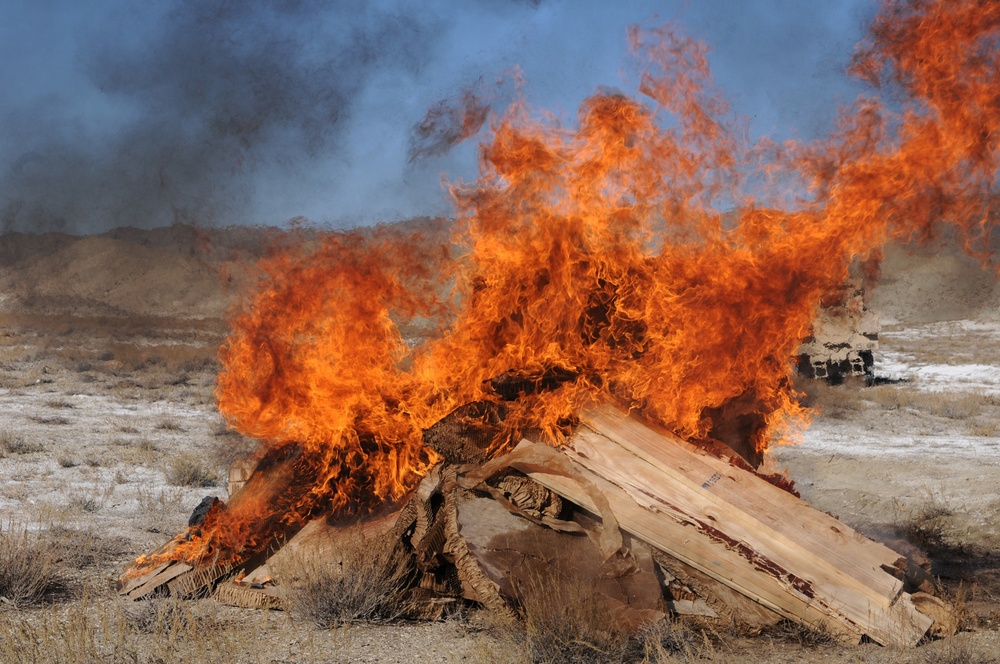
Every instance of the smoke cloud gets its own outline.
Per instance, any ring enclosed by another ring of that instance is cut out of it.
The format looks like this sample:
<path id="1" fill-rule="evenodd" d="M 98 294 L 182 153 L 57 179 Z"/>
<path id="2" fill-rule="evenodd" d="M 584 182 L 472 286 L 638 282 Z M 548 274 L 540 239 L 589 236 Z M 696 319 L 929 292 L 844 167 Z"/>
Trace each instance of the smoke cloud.
<path id="1" fill-rule="evenodd" d="M 836 101 L 849 99 L 854 89 L 843 73 L 870 3 L 818 8 L 789 0 L 748 3 L 718 0 L 702 3 L 641 1 L 633 3 L 507 0 L 413 3 L 385 0 L 361 3 L 344 0 L 176 0 L 151 6 L 131 0 L 96 0 L 85 5 L 67 0 L 44 0 L 34 3 L 5 3 L 0 12 L 0 90 L 0 230 L 94 232 L 121 225 L 152 227 L 181 222 L 202 224 L 277 223 L 299 215 L 329 226 L 353 225 L 450 210 L 439 179 L 473 176 L 475 146 L 453 144 L 474 134 L 504 96 L 492 84 L 516 69 L 523 75 L 527 100 L 571 119 L 580 100 L 602 84 L 628 86 L 626 26 L 677 19 L 711 47 L 710 58 L 720 87 L 730 93 L 736 110 L 756 121 L 755 132 L 808 137 L 829 127 Z"/>

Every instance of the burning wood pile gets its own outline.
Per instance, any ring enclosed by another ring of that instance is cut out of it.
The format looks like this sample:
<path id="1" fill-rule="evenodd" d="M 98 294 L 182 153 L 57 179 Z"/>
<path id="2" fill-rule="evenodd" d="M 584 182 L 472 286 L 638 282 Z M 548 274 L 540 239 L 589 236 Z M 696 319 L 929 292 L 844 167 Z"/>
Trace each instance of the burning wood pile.
<path id="1" fill-rule="evenodd" d="M 935 596 L 935 581 L 919 566 L 799 500 L 785 477 L 762 475 L 724 444 L 696 447 L 608 406 L 586 410 L 566 444 L 558 449 L 523 438 L 509 453 L 482 463 L 490 442 L 500 429 L 494 409 L 479 405 L 451 415 L 427 431 L 427 440 L 450 459 L 436 463 L 405 500 L 352 526 L 323 517 L 310 521 L 294 536 L 228 560 L 183 561 L 172 559 L 136 568 L 124 577 L 121 593 L 133 600 L 165 594 L 181 598 L 211 595 L 224 602 L 257 609 L 282 607 L 282 559 L 293 555 L 318 557 L 335 567 L 342 547 L 360 531 L 398 541 L 418 573 L 407 578 L 409 615 L 437 618 L 457 602 L 474 602 L 495 611 L 515 613 L 523 587 L 538 580 L 575 587 L 596 583 L 595 593 L 616 629 L 638 629 L 674 612 L 757 631 L 784 618 L 824 630 L 849 643 L 865 638 L 887 645 L 914 645 L 929 632 L 950 634 L 955 627 L 949 607 Z M 293 458 L 257 467 L 229 501 L 235 506 L 258 497 L 251 492 L 263 477 L 295 477 Z M 215 499 L 193 517 L 192 528 L 159 551 L 167 554 L 188 540 L 224 504 Z"/>
<path id="2" fill-rule="evenodd" d="M 417 236 L 331 234 L 276 254 L 261 264 L 260 286 L 233 321 L 217 389 L 218 407 L 233 428 L 263 442 L 245 485 L 226 502 L 207 501 L 187 529 L 158 551 L 139 559 L 123 579 L 122 594 L 137 599 L 162 592 L 181 597 L 212 593 L 228 601 L 267 607 L 281 603 L 277 557 L 287 550 L 317 550 L 334 559 L 347 522 L 398 541 L 416 570 L 409 594 L 428 616 L 457 601 L 473 601 L 499 611 L 515 611 L 526 583 L 535 576 L 596 582 L 610 620 L 641 625 L 669 611 L 762 625 L 784 618 L 824 629 L 848 642 L 866 637 L 883 644 L 914 644 L 929 630 L 950 632 L 947 606 L 933 596 L 934 584 L 916 565 L 799 501 L 785 479 L 760 472 L 768 446 L 792 442 L 811 416 L 792 387 L 793 360 L 824 298 L 840 289 L 854 260 L 875 266 L 885 242 L 933 237 L 942 222 L 972 251 L 988 249 L 994 215 L 988 207 L 1000 159 L 999 9 L 991 3 L 943 2 L 887 3 L 855 55 L 854 73 L 894 92 L 890 106 L 873 97 L 858 101 L 832 138 L 806 145 L 747 144 L 746 132 L 712 88 L 702 46 L 666 28 L 629 32 L 632 49 L 645 67 L 637 88 L 642 101 L 603 91 L 584 101 L 575 128 L 532 114 L 523 100 L 490 120 L 477 182 L 452 186 L 459 221 L 450 246 L 431 246 Z M 739 212 L 723 215 L 718 209 L 735 201 Z"/>

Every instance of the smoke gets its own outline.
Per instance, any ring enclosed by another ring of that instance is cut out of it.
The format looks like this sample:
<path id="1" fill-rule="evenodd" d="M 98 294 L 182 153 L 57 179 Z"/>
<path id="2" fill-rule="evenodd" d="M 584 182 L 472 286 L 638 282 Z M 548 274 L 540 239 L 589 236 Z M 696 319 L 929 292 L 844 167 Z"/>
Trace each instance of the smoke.
<path id="1" fill-rule="evenodd" d="M 87 132 L 57 114 L 45 98 L 6 113 L 5 124 L 16 135 L 34 138 L 35 146 L 16 158 L 0 184 L 8 199 L 5 224 L 16 227 L 31 225 L 60 229 L 113 225 L 160 225 L 180 221 L 233 221 L 247 212 L 241 203 L 251 197 L 254 178 L 276 167 L 293 167 L 337 148 L 338 140 L 350 125 L 354 102 L 375 70 L 391 69 L 403 76 L 416 76 L 426 64 L 433 18 L 419 13 L 397 14 L 348 2 L 240 0 L 180 0 L 152 26 L 121 21 L 115 30 L 106 26 L 83 38 L 77 57 L 82 73 L 105 102 L 114 108 L 113 130 Z M 110 29 L 115 36 L 130 32 L 125 39 L 108 39 Z"/>
<path id="2" fill-rule="evenodd" d="M 0 90 L 0 230 L 94 232 L 121 225 L 151 227 L 183 222 L 203 224 L 278 223 L 299 214 L 326 225 L 354 224 L 450 210 L 439 179 L 474 175 L 475 146 L 453 144 L 474 134 L 504 94 L 492 91 L 492 82 L 517 68 L 523 73 L 526 97 L 537 106 L 571 110 L 600 84 L 619 85 L 626 56 L 626 25 L 676 18 L 707 43 L 720 86 L 732 94 L 737 111 L 757 118 L 762 131 L 814 132 L 832 117 L 834 103 L 849 86 L 842 72 L 861 28 L 857 10 L 803 8 L 809 4 L 778 0 L 749 4 L 731 0 L 697 3 L 500 0 L 412 3 L 388 0 L 361 3 L 344 0 L 179 0 L 154 5 L 126 0 L 98 0 L 92 3 L 46 0 L 35 3 L 4 3 L 0 11 Z"/>

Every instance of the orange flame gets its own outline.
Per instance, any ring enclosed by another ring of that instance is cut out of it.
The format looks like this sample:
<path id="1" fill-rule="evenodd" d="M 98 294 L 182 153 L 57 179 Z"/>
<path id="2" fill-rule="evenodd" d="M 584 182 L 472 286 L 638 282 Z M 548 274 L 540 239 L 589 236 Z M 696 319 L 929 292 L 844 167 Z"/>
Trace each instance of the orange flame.
<path id="1" fill-rule="evenodd" d="M 392 242 L 347 234 L 326 234 L 316 245 L 278 254 L 262 265 L 266 276 L 224 347 L 217 394 L 220 411 L 241 433 L 266 440 L 268 450 L 299 449 L 301 476 L 280 499 L 218 513 L 178 555 L 192 557 L 247 547 L 279 513 L 284 523 L 318 513 L 343 514 L 401 498 L 436 458 L 421 442 L 421 432 L 453 409 L 475 400 L 498 400 L 488 381 L 509 373 L 536 379 L 558 374 L 558 387 L 523 396 L 510 406 L 513 420 L 558 444 L 575 412 L 590 402 L 612 400 L 692 440 L 721 435 L 722 419 L 751 423 L 744 431 L 758 451 L 780 438 L 783 422 L 808 417 L 790 386 L 791 358 L 808 331 L 821 298 L 843 282 L 854 259 L 877 261 L 886 241 L 932 238 L 946 222 L 972 251 L 984 252 L 994 223 L 1000 135 L 1000 5 L 972 0 L 887 1 L 856 54 L 853 71 L 896 95 L 891 104 L 874 97 L 857 100 L 831 138 L 811 144 L 747 144 L 745 129 L 712 87 L 703 46 L 667 28 L 629 31 L 631 48 L 646 65 L 638 86 L 641 99 L 601 92 L 583 102 L 574 128 L 533 114 L 522 99 L 490 123 L 489 138 L 482 144 L 479 179 L 451 187 L 460 220 L 454 249 L 429 249 L 414 238 Z M 399 330 L 431 319 L 441 327 L 429 341 L 411 348 Z"/>

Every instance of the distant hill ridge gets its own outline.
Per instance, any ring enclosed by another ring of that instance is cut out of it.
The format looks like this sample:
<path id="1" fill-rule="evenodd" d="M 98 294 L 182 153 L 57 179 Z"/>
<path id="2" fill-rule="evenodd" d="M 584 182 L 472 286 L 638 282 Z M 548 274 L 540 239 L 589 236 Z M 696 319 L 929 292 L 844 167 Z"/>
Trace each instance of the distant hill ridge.
<path id="1" fill-rule="evenodd" d="M 288 229 L 272 227 L 237 226 L 222 228 L 198 228 L 187 224 L 153 229 L 118 228 L 99 235 L 75 236 L 62 233 L 31 234 L 18 232 L 0 235 L 0 310 L 50 314 L 69 314 L 99 316 L 154 316 L 192 318 L 223 318 L 245 282 L 250 266 L 274 247 L 315 237 L 325 231 L 307 227 Z M 391 233 L 423 232 L 431 242 L 447 241 L 450 223 L 445 219 L 418 218 L 381 226 Z M 372 230 L 365 228 L 358 231 L 367 234 Z"/>
<path id="2" fill-rule="evenodd" d="M 157 229 L 119 228 L 95 236 L 75 236 L 62 233 L 29 234 L 17 233 L 0 234 L 0 311 L 107 316 L 155 316 L 189 318 L 223 318 L 251 274 L 252 265 L 273 247 L 315 238 L 324 231 L 307 226 L 287 228 L 239 226 L 212 228 L 176 225 Z M 868 296 L 868 305 L 882 314 L 883 324 L 915 324 L 966 318 L 1000 320 L 1000 288 L 995 275 L 956 249 L 911 252 L 899 247 L 888 247 L 879 285 Z M 446 219 L 421 217 L 376 227 L 391 234 L 421 233 L 427 242 L 447 243 L 452 222 Z M 355 229 L 363 234 L 375 233 L 375 227 Z"/>

